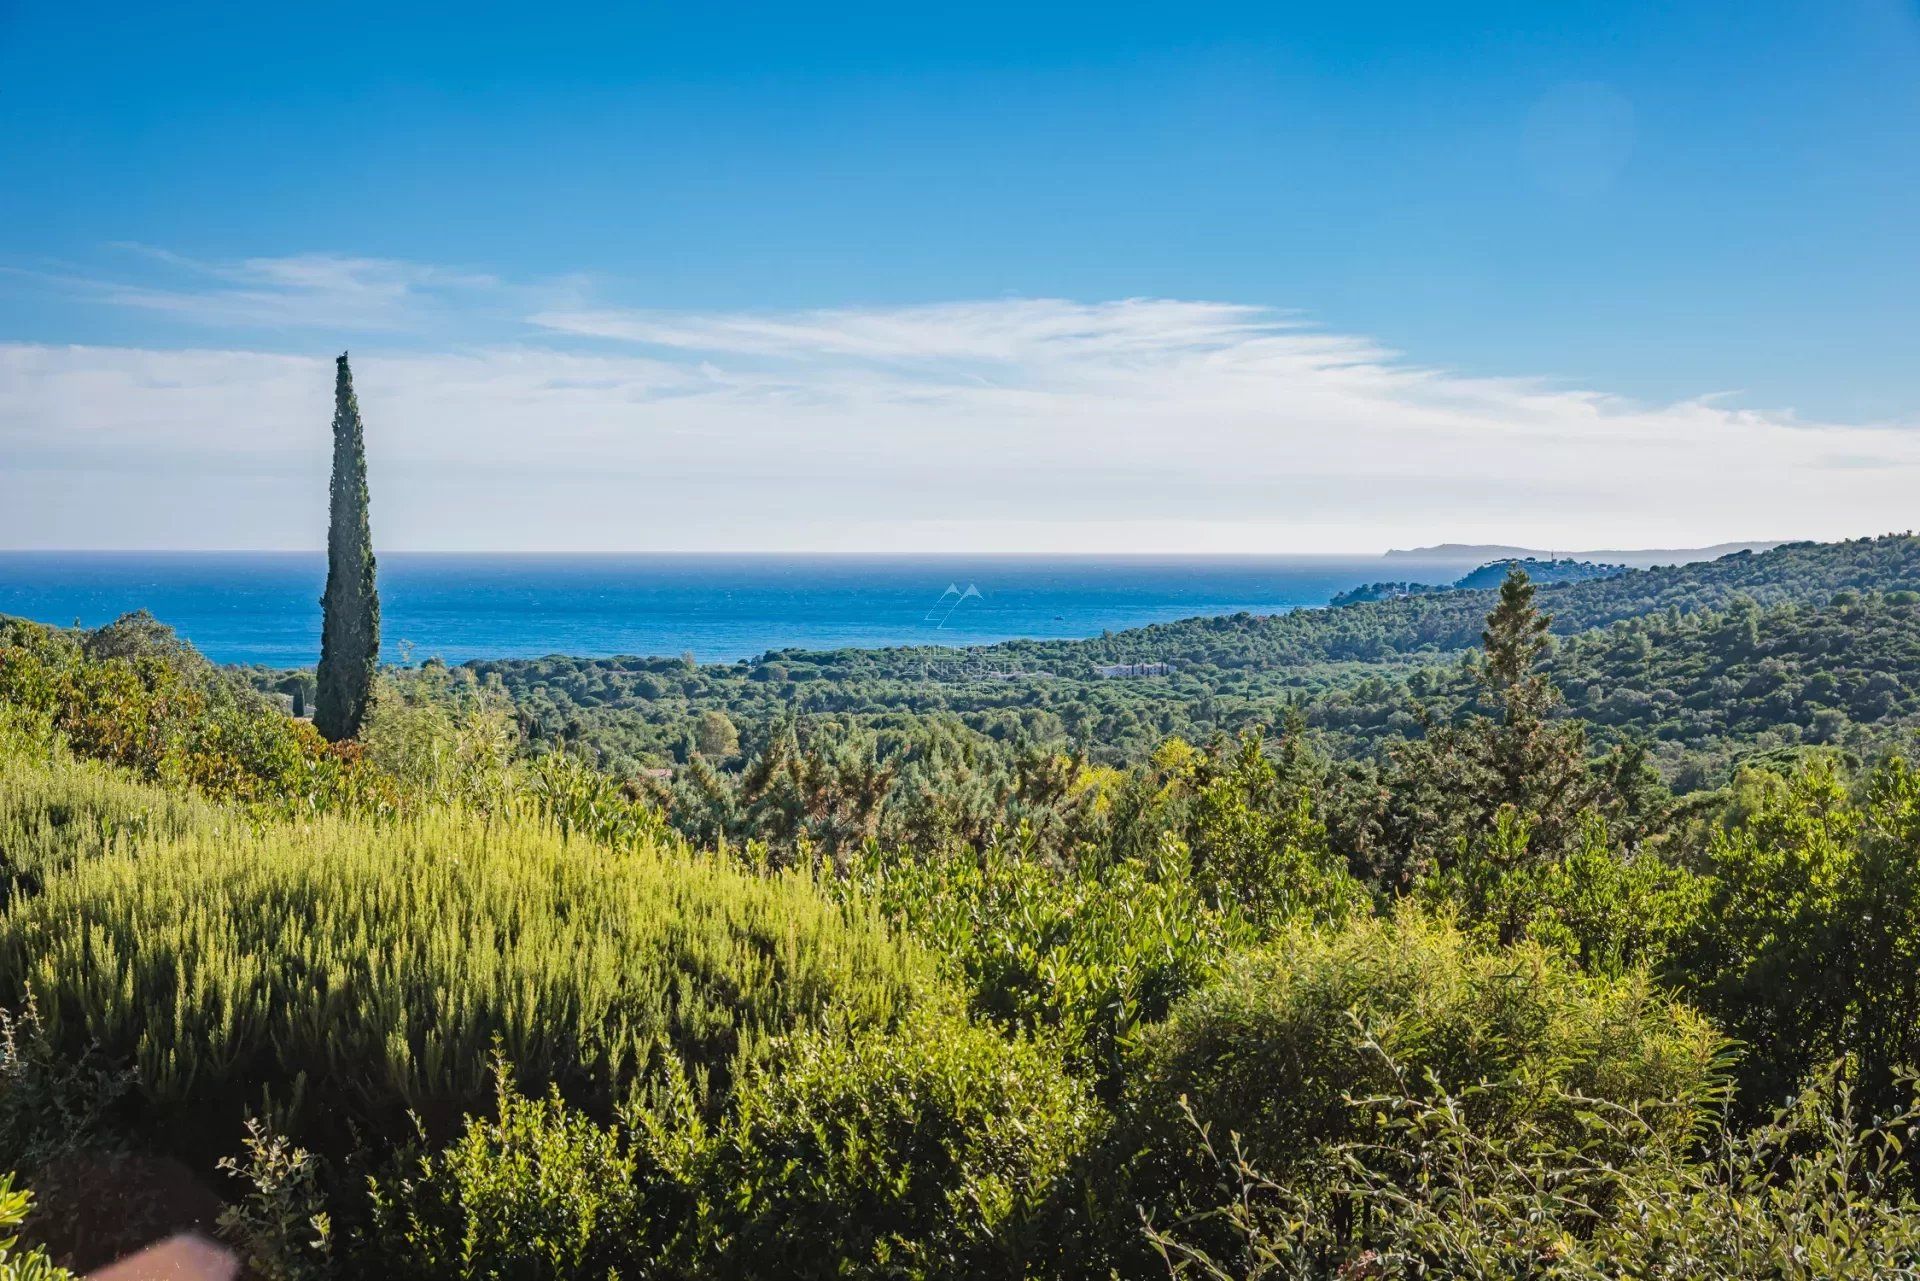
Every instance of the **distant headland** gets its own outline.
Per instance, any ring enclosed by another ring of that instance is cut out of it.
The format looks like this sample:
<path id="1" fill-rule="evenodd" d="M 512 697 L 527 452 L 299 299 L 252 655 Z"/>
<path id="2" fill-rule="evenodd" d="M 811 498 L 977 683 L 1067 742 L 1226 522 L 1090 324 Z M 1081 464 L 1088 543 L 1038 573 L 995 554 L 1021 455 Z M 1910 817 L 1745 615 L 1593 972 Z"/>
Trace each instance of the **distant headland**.
<path id="1" fill-rule="evenodd" d="M 1635 567 L 1696 562 L 1745 551 L 1759 553 L 1781 545 L 1783 539 L 1723 543 L 1688 549 L 1603 549 L 1597 550 L 1533 549 L 1516 546 L 1448 543 L 1409 549 L 1391 549 L 1384 554 L 1386 559 L 1416 559 L 1432 561 L 1456 560 L 1480 564 L 1496 560 L 1559 559 L 1616 563 Z"/>

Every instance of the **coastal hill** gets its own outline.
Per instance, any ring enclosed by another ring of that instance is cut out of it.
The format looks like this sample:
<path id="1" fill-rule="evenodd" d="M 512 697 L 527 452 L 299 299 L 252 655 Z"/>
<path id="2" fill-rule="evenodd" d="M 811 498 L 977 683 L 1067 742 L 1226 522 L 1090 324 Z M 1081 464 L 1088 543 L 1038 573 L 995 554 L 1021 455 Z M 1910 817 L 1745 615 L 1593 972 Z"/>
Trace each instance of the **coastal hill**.
<path id="1" fill-rule="evenodd" d="M 1761 540 L 1741 542 L 1728 542 L 1690 549 L 1657 549 L 1545 550 L 1503 545 L 1447 543 L 1408 549 L 1391 549 L 1383 554 L 1386 559 L 1454 561 L 1475 564 L 1497 561 L 1536 559 L 1549 561 L 1559 559 L 1618 563 L 1641 568 L 1712 560 L 1742 551 L 1763 552 L 1782 545 L 1784 540 Z"/>
<path id="2" fill-rule="evenodd" d="M 1022 640 L 958 650 L 940 647 L 775 651 L 741 663 L 700 665 L 673 658 L 548 658 L 475 662 L 468 669 L 501 682 L 533 734 L 582 746 L 622 773 L 686 759 L 694 727 L 712 712 L 747 729 L 786 714 L 878 729 L 943 715 L 990 740 L 1079 744 L 1103 761 L 1136 760 L 1171 732 L 1194 738 L 1277 720 L 1291 702 L 1337 696 L 1365 708 L 1325 718 L 1370 740 L 1382 733 L 1412 733 L 1418 724 L 1399 685 L 1426 669 L 1451 667 L 1477 646 L 1496 590 L 1447 590 L 1324 609 L 1195 618 L 1076 640 Z M 1795 543 L 1760 554 L 1742 551 L 1719 559 L 1539 586 L 1536 596 L 1556 636 L 1569 638 L 1647 619 L 1683 619 L 1736 610 L 1827 609 L 1846 594 L 1920 592 L 1920 539 L 1901 535 L 1834 543 Z M 1619 732 L 1662 725 L 1668 701 L 1659 683 L 1649 687 L 1646 716 L 1603 716 Z M 1776 719 L 1808 722 L 1826 703 L 1776 703 Z M 1905 687 L 1913 678 L 1896 664 L 1877 663 L 1861 680 L 1883 674 Z M 1724 697 L 1731 674 L 1719 670 L 1702 696 Z M 1633 672 L 1621 666 L 1610 673 L 1609 690 L 1632 685 Z M 1857 709 L 1862 720 L 1883 720 L 1875 695 Z M 1800 627 L 1789 612 L 1764 614 L 1770 627 Z M 1909 610 L 1899 605 L 1882 621 L 1903 628 Z M 1625 696 L 1608 693 L 1610 710 L 1625 706 Z M 1899 692 L 1886 711 L 1909 707 Z M 1689 734 L 1695 748 L 1712 746 Z"/>

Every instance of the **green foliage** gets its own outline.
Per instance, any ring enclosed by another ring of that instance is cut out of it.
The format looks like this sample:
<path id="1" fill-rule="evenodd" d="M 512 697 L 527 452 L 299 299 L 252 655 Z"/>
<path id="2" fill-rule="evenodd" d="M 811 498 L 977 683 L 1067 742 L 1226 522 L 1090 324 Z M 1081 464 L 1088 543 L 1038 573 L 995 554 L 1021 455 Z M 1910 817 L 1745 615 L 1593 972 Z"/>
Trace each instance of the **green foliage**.
<path id="1" fill-rule="evenodd" d="M 1472 1084 L 1455 1091 L 1410 1090 L 1398 1072 L 1395 1088 L 1359 1102 L 1372 1117 L 1365 1134 L 1335 1146 L 1315 1182 L 1304 1183 L 1268 1174 L 1231 1137 L 1196 1122 L 1193 1152 L 1220 1175 L 1222 1198 L 1175 1220 L 1148 1224 L 1147 1237 L 1173 1277 L 1273 1281 L 1361 1278 L 1475 1277 L 1493 1281 L 1695 1281 L 1818 1281 L 1907 1277 L 1920 1268 L 1920 1206 L 1911 1193 L 1913 1170 L 1907 1152 L 1920 1112 L 1911 1105 L 1888 1118 L 1864 1118 L 1831 1074 L 1815 1078 L 1791 1107 L 1744 1134 L 1719 1121 L 1699 1135 L 1677 1136 L 1644 1105 L 1581 1095 L 1561 1082 L 1514 1078 Z M 1534 1115 L 1571 1116 L 1574 1124 L 1544 1124 L 1527 1114 L 1512 1129 L 1490 1130 L 1473 1119 L 1489 1111 L 1513 1112 L 1515 1095 L 1535 1099 Z"/>
<path id="2" fill-rule="evenodd" d="M 167 837 L 233 820 L 192 795 L 140 785 L 109 768 L 76 759 L 53 744 L 28 752 L 0 744 L 0 906 L 20 895 L 33 895 L 49 876 L 125 842 Z"/>
<path id="3" fill-rule="evenodd" d="M 1380 786 L 1363 818 L 1349 821 L 1347 833 L 1354 855 L 1391 886 L 1404 888 L 1417 878 L 1444 871 L 1496 835 L 1500 822 L 1525 826 L 1526 838 L 1502 843 L 1501 853 L 1523 854 L 1538 862 L 1556 861 L 1573 846 L 1591 815 L 1607 802 L 1606 776 L 1589 762 L 1582 726 L 1549 718 L 1559 691 L 1536 666 L 1551 647 L 1547 618 L 1534 607 L 1534 590 L 1517 568 L 1507 577 L 1483 635 L 1487 653 L 1471 668 L 1490 705 L 1491 715 L 1477 711 L 1451 723 L 1433 723 L 1423 738 L 1390 747 Z"/>
<path id="4" fill-rule="evenodd" d="M 1810 1069 L 1840 1056 L 1852 1065 L 1862 1098 L 1875 1107 L 1886 1104 L 1899 1072 L 1920 1056 L 1920 846 L 1920 768 L 1893 756 L 1850 789 L 1830 761 L 1814 760 L 1791 779 L 1761 788 L 1752 813 L 1713 840 L 1707 855 L 1712 879 L 1707 908 L 1689 951 L 1673 966 L 1673 978 L 1748 1047 L 1741 1068 L 1750 1106 L 1779 1101 Z"/>
<path id="5" fill-rule="evenodd" d="M 0 1281 L 73 1281 L 73 1274 L 52 1264 L 42 1251 L 35 1249 L 19 1252 L 19 1238 L 16 1234 L 0 1237 Z M 10 1173 L 0 1174 L 0 1233 L 19 1228 L 25 1222 L 32 1203 L 31 1193 L 14 1187 L 15 1174 Z"/>
<path id="6" fill-rule="evenodd" d="M 504 1276 L 521 1281 L 598 1281 L 611 1275 L 633 1279 L 671 1274 L 667 1254 L 687 1227 L 696 1204 L 693 1184 L 706 1139 L 683 1088 L 673 1097 L 680 1105 L 677 1121 L 671 1109 L 624 1108 L 619 1123 L 605 1128 L 565 1104 L 556 1091 L 536 1100 L 516 1093 L 504 1063 L 498 1067 L 495 1109 L 491 1117 L 470 1116 L 461 1135 L 443 1150 L 409 1153 L 396 1173 L 371 1180 L 372 1221 L 364 1252 L 383 1275 L 415 1281 L 469 1281 Z"/>
<path id="7" fill-rule="evenodd" d="M 740 746 L 739 734 L 732 720 L 724 711 L 709 709 L 701 713 L 695 724 L 694 735 L 695 745 L 701 754 L 712 759 L 721 759 L 737 754 Z"/>
<path id="8" fill-rule="evenodd" d="M 369 766 L 394 781 L 398 789 L 416 804 L 460 804 L 483 809 L 499 803 L 517 789 L 513 766 L 520 745 L 505 693 L 474 678 L 471 672 L 430 661 L 417 669 L 384 674 L 358 733 L 358 748 Z"/>
<path id="9" fill-rule="evenodd" d="M 351 748 L 330 748 L 307 723 L 292 720 L 239 681 L 205 663 L 148 619 L 131 616 L 94 633 L 74 633 L 13 619 L 0 619 L 0 707 L 14 727 L 12 734 L 55 738 L 75 755 L 128 769 L 139 778 L 287 814 L 341 808 L 388 809 L 398 800 L 393 785 Z"/>
<path id="10" fill-rule="evenodd" d="M 1417 884 L 1415 898 L 1437 912 L 1452 913 L 1469 932 L 1495 944 L 1530 939 L 1564 953 L 1590 973 L 1619 975 L 1634 967 L 1658 967 L 1696 926 L 1707 892 L 1703 878 L 1650 852 L 1614 849 L 1605 822 L 1591 813 L 1572 849 L 1545 862 L 1532 854 L 1526 822 L 1509 806 L 1496 815 L 1492 832 L 1470 838 L 1460 858 Z"/>
<path id="11" fill-rule="evenodd" d="M 1582 1122 L 1565 1098 L 1577 1094 L 1639 1109 L 1650 1125 L 1677 1141 L 1692 1132 L 1713 1089 L 1722 1043 L 1705 1020 L 1661 995 L 1642 974 L 1611 980 L 1588 978 L 1537 946 L 1479 948 L 1455 928 L 1405 911 L 1397 919 L 1360 921 L 1336 934 L 1297 932 L 1234 961 L 1218 983 L 1189 995 L 1165 1024 L 1147 1033 L 1130 1094 L 1135 1129 L 1119 1150 L 1139 1153 L 1128 1173 L 1136 1198 L 1164 1217 L 1205 1204 L 1218 1172 L 1180 1159 L 1189 1113 L 1217 1134 L 1237 1134 L 1247 1159 L 1283 1182 L 1312 1181 L 1331 1146 L 1356 1140 L 1374 1121 L 1364 1099 L 1407 1080 L 1422 1082 L 1429 1096 L 1459 1092 L 1483 1080 L 1518 1079 L 1529 1088 L 1478 1097 L 1467 1119 L 1478 1133 L 1513 1133 L 1524 1124 L 1573 1135 Z"/>
<path id="12" fill-rule="evenodd" d="M 320 1158 L 276 1134 L 255 1118 L 246 1120 L 245 1160 L 224 1156 L 218 1167 L 247 1185 L 243 1197 L 224 1211 L 218 1224 L 226 1237 L 239 1244 L 250 1273 L 264 1281 L 318 1281 L 330 1275 L 333 1240 L 331 1218 L 324 1208 Z"/>
<path id="13" fill-rule="evenodd" d="M 964 982 L 974 1011 L 1016 1029 L 1036 1033 L 1058 1029 L 1078 1061 L 1094 1066 L 1110 1081 L 1120 1070 L 1122 1053 L 1139 1027 L 1164 1017 L 1172 1002 L 1208 977 L 1237 931 L 1234 922 L 1208 906 L 1191 880 L 1184 854 L 1176 848 L 1151 859 L 1130 860 L 1103 868 L 1087 862 L 1063 874 L 1014 850 L 994 846 L 978 853 L 956 852 L 915 860 L 868 853 L 839 891 L 855 901 L 870 903 L 941 957 Z"/>
<path id="14" fill-rule="evenodd" d="M 747 1278 L 867 1277 L 956 1278 L 1019 1276 L 1053 1245 L 1040 1214 L 1096 1122 L 1091 1101 L 1038 1041 L 1005 1038 L 951 1016 L 916 1016 L 895 1033 L 846 1036 L 830 1032 L 804 1036 L 776 1066 L 755 1071 L 723 1133 L 708 1231 L 714 1262 L 701 1275 Z"/>
<path id="15" fill-rule="evenodd" d="M 1221 745 L 1209 756 L 1196 758 L 1186 786 L 1193 795 L 1184 830 L 1197 880 L 1213 902 L 1229 906 L 1260 929 L 1269 930 L 1296 920 L 1335 921 L 1367 908 L 1367 894 L 1332 848 L 1326 828 L 1315 812 L 1312 764 L 1302 755 L 1298 732 L 1287 736 L 1278 764 L 1266 754 L 1261 734 L 1244 735 L 1236 752 Z"/>
<path id="16" fill-rule="evenodd" d="M 351 740 L 358 735 L 373 696 L 380 645 L 380 618 L 375 559 L 370 531 L 363 430 L 346 353 L 337 359 L 328 553 L 328 574 L 323 597 L 322 643 L 313 726 L 329 741 Z"/>
<path id="17" fill-rule="evenodd" d="M 297 826 L 195 831 L 133 851 L 121 845 L 77 866 L 0 920 L 0 987 L 35 996 L 57 1041 L 71 1052 L 92 1043 L 137 1066 L 152 1121 L 190 1139 L 238 1126 L 237 1108 L 251 1098 L 323 1140 L 339 1140 L 350 1122 L 388 1133 L 407 1107 L 443 1127 L 487 1094 L 487 1056 L 496 1045 L 539 1087 L 551 1082 L 606 1114 L 661 1048 L 675 1052 L 698 1078 L 724 1083 L 736 1055 L 758 1056 L 769 1039 L 835 1007 L 863 1022 L 887 1021 L 926 985 L 925 966 L 895 944 L 877 922 L 824 902 L 804 875 L 754 878 L 710 858 L 570 842 L 545 822 L 503 813 L 487 820 L 449 810 L 383 824 L 324 817 Z"/>
<path id="18" fill-rule="evenodd" d="M 1476 645 L 1495 592 L 1451 591 L 1325 610 L 1191 619 L 1079 640 L 1021 640 L 959 652 L 927 646 L 876 650 L 776 651 L 747 662 L 687 668 L 672 658 L 494 660 L 471 665 L 501 679 L 539 737 L 569 739 L 620 773 L 667 761 L 689 723 L 706 710 L 725 711 L 750 743 L 757 729 L 790 712 L 885 736 L 942 715 L 988 751 L 1017 742 L 1083 745 L 1100 764 L 1141 760 L 1171 733 L 1197 741 L 1275 721 L 1284 702 L 1307 697 L 1309 721 L 1351 752 L 1421 732 L 1417 706 L 1432 693 L 1471 695 L 1446 672 L 1420 672 L 1455 660 Z M 1920 694 L 1905 677 L 1920 636 L 1911 601 L 1894 606 L 1891 594 L 1920 588 L 1920 538 L 1893 536 L 1735 554 L 1712 562 L 1630 571 L 1602 579 L 1541 586 L 1537 600 L 1566 638 L 1630 620 L 1687 632 L 1694 618 L 1749 600 L 1765 611 L 1788 606 L 1825 610 L 1842 590 L 1888 592 L 1888 607 L 1859 600 L 1891 629 L 1857 659 L 1843 646 L 1827 646 L 1849 625 L 1829 620 L 1785 647 L 1789 694 L 1831 661 L 1846 698 L 1812 690 L 1801 700 L 1778 705 L 1740 692 L 1768 655 L 1765 625 L 1758 654 L 1705 655 L 1693 641 L 1670 677 L 1658 644 L 1639 657 L 1628 626 L 1594 675 L 1595 698 L 1573 689 L 1569 655 L 1554 669 L 1583 713 L 1611 729 L 1637 729 L 1700 749 L 1718 733 L 1755 734 L 1788 719 L 1803 733 L 1821 710 L 1838 710 L 1863 723 L 1915 710 Z M 1098 665 L 1170 661 L 1174 675 L 1149 681 L 1098 679 Z M 1708 666 L 1735 662 L 1731 694 Z M 1046 672 L 1047 676 L 996 680 L 994 672 Z"/>

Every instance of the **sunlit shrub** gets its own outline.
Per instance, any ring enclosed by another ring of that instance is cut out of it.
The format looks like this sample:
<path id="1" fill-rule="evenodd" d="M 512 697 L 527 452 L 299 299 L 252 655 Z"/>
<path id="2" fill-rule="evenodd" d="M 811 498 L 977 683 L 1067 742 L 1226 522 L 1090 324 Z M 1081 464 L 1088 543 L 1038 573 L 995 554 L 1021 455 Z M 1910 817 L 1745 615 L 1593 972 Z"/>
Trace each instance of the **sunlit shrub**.
<path id="1" fill-rule="evenodd" d="M 73 1274 L 52 1264 L 43 1251 L 37 1249 L 19 1250 L 19 1238 L 16 1234 L 0 1237 L 0 1281 L 73 1281 Z M 25 1222 L 32 1205 L 32 1194 L 14 1186 L 15 1174 L 0 1174 L 0 1232 L 13 1232 Z"/>
<path id="2" fill-rule="evenodd" d="M 1129 860 L 1104 869 L 1086 863 L 1065 872 L 1001 847 L 917 858 L 870 853 L 836 889 L 845 896 L 872 904 L 941 956 L 968 987 L 974 1012 L 1027 1031 L 1058 1029 L 1078 1057 L 1110 1076 L 1119 1073 L 1121 1053 L 1139 1027 L 1164 1017 L 1172 1002 L 1206 978 L 1242 930 L 1206 902 L 1190 876 L 1184 850 L 1174 846 L 1152 860 Z"/>
<path id="3" fill-rule="evenodd" d="M 1749 1132 L 1717 1120 L 1697 1134 L 1677 1135 L 1647 1103 L 1587 1097 L 1558 1080 L 1509 1077 L 1448 1091 L 1410 1089 L 1407 1074 L 1385 1061 L 1394 1089 L 1358 1101 L 1373 1119 L 1361 1134 L 1331 1147 L 1314 1181 L 1274 1177 L 1219 1128 L 1192 1124 L 1191 1146 L 1220 1177 L 1217 1195 L 1183 1216 L 1148 1222 L 1145 1235 L 1171 1277 L 1272 1279 L 1472 1277 L 1518 1281 L 1700 1281 L 1802 1281 L 1910 1277 L 1920 1270 L 1920 1203 L 1913 1198 L 1909 1147 L 1920 1112 L 1911 1105 L 1887 1117 L 1865 1117 L 1831 1069 L 1812 1079 L 1793 1105 Z M 1516 1126 L 1491 1128 L 1472 1119 L 1490 1112 L 1512 1113 L 1514 1095 L 1531 1100 Z"/>
<path id="4" fill-rule="evenodd" d="M 58 1043 L 74 1051 L 91 1043 L 137 1067 L 151 1116 L 205 1134 L 209 1117 L 237 1128 L 241 1102 L 283 1110 L 323 1133 L 287 1132 L 317 1143 L 351 1122 L 391 1135 L 412 1107 L 442 1130 L 488 1095 L 487 1058 L 497 1046 L 535 1088 L 552 1082 L 605 1116 L 660 1047 L 676 1053 L 698 1080 L 723 1084 L 737 1056 L 756 1057 L 768 1040 L 835 1008 L 862 1023 L 889 1021 L 928 982 L 927 967 L 868 915 L 825 903 L 805 876 L 751 877 L 718 860 L 570 841 L 539 819 L 439 811 L 382 823 L 334 818 L 224 831 L 196 830 L 131 851 L 121 846 L 77 865 L 0 920 L 0 990 L 35 996 Z"/>
<path id="5" fill-rule="evenodd" d="M 1523 1125 L 1579 1128 L 1563 1097 L 1573 1093 L 1640 1108 L 1645 1121 L 1676 1140 L 1691 1132 L 1718 1084 L 1723 1042 L 1704 1019 L 1660 994 L 1642 973 L 1611 980 L 1587 977 L 1538 946 L 1477 947 L 1455 927 L 1407 912 L 1392 920 L 1366 920 L 1337 933 L 1297 932 L 1232 962 L 1220 980 L 1185 999 L 1166 1023 L 1147 1032 L 1128 1098 L 1128 1129 L 1120 1148 L 1132 1197 L 1166 1214 L 1205 1196 L 1216 1176 L 1184 1161 L 1189 1111 L 1218 1136 L 1237 1135 L 1248 1158 L 1278 1181 L 1313 1180 L 1329 1146 L 1352 1140 L 1371 1122 L 1364 1098 L 1410 1081 L 1412 1089 L 1455 1093 L 1486 1079 L 1515 1079 L 1533 1088 L 1478 1095 L 1467 1121 L 1477 1129 L 1503 1133 Z"/>
<path id="6" fill-rule="evenodd" d="M 120 622 L 93 633 L 72 633 L 15 619 L 0 620 L 0 709 L 54 730 L 74 754 L 127 769 L 143 779 L 197 789 L 209 795 L 289 814 L 344 808 L 384 811 L 398 803 L 395 785 L 351 745 L 328 745 L 307 722 L 291 719 L 236 679 L 206 663 L 157 624 Z"/>
<path id="7" fill-rule="evenodd" d="M 192 830 L 234 825 L 238 819 L 188 794 L 141 785 L 114 770 L 91 762 L 78 761 L 55 743 L 30 754 L 0 743 L 0 906 L 17 895 L 34 893 L 49 875 L 125 843 L 176 836 Z"/>
<path id="8" fill-rule="evenodd" d="M 1920 769 L 1897 757 L 1886 760 L 1851 787 L 1829 759 L 1814 758 L 1788 780 L 1749 780 L 1738 822 L 1714 836 L 1706 861 L 1711 877 L 1706 905 L 1688 947 L 1671 968 L 1671 977 L 1747 1046 L 1739 1070 L 1748 1104 L 1761 1109 L 1780 1102 L 1809 1071 L 1834 1058 L 1847 1058 L 1862 1096 L 1873 1108 L 1890 1104 L 1898 1072 L 1920 1061 L 1920 989 L 1911 978 L 1920 971 Z"/>
<path id="9" fill-rule="evenodd" d="M 501 1064 L 494 1111 L 469 1118 L 460 1137 L 437 1152 L 426 1145 L 406 1155 L 397 1170 L 372 1179 L 372 1223 L 359 1252 L 385 1276 L 421 1281 L 460 1281 L 497 1275 L 527 1281 L 598 1281 L 612 1275 L 635 1279 L 671 1274 L 670 1251 L 688 1233 L 697 1203 L 694 1183 L 706 1136 L 683 1089 L 658 1092 L 672 1104 L 654 1108 L 638 1103 L 625 1107 L 615 1123 L 603 1127 L 553 1094 L 532 1099 L 515 1092 Z"/>
<path id="10" fill-rule="evenodd" d="M 971 1278 L 1020 1276 L 1055 1244 L 1038 1216 L 1096 1123 L 1091 1099 L 1042 1045 L 1024 1038 L 1011 1040 L 950 1016 L 924 1015 L 892 1033 L 806 1035 L 776 1064 L 753 1074 L 719 1138 L 699 1275 L 748 1278 L 841 1277 Z"/>

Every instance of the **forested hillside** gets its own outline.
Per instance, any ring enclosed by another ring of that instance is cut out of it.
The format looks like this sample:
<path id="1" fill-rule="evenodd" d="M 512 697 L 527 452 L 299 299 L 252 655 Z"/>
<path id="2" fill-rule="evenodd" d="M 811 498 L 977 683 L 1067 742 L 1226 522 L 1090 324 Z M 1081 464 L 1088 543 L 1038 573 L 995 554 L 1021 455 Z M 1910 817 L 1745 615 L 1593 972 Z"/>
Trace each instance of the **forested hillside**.
<path id="1" fill-rule="evenodd" d="M 1861 754 L 1894 740 L 1920 720 L 1920 595 L 1908 590 L 1883 593 L 1848 588 L 1824 605 L 1783 604 L 1765 608 L 1742 596 L 1726 609 L 1687 613 L 1672 609 L 1566 639 L 1543 665 L 1565 695 L 1565 713 L 1591 726 L 1597 741 L 1644 740 L 1688 788 L 1723 780 L 1733 758 L 1806 744 L 1840 746 Z M 1376 678 L 1311 699 L 1298 707 L 1307 722 L 1328 732 L 1328 742 L 1346 754 L 1368 750 L 1393 737 L 1420 734 L 1422 712 L 1445 719 L 1475 700 L 1476 684 L 1470 667 L 1425 670 L 1406 678 Z"/>
<path id="2" fill-rule="evenodd" d="M 755 728 L 792 713 L 893 733 L 937 712 L 992 740 L 1076 744 L 1109 763 L 1137 759 L 1170 733 L 1196 739 L 1277 720 L 1288 703 L 1329 695 L 1335 709 L 1357 702 L 1362 711 L 1311 713 L 1319 724 L 1356 730 L 1367 739 L 1416 727 L 1411 705 L 1435 688 L 1430 676 L 1409 696 L 1399 680 L 1477 647 L 1492 591 L 1457 591 L 1270 616 L 1199 618 L 1080 641 L 1023 641 L 966 650 L 911 649 L 772 652 L 755 662 L 703 667 L 672 658 L 538 659 L 469 664 L 475 672 L 501 681 L 536 737 L 585 745 L 618 772 L 674 763 L 729 737 L 720 716 L 752 742 Z M 1840 592 L 1920 590 L 1920 540 L 1905 535 L 1830 544 L 1791 544 L 1772 551 L 1539 588 L 1539 597 L 1557 635 L 1570 636 L 1628 619 L 1685 617 L 1745 602 L 1825 606 Z M 1646 683 L 1615 665 L 1619 695 L 1583 678 L 1568 684 L 1577 704 L 1613 699 L 1596 717 L 1610 727 L 1661 737 L 1669 678 Z M 1818 710 L 1873 724 L 1903 714 L 1904 697 L 1882 689 L 1862 703 L 1835 702 L 1823 686 L 1789 708 L 1777 698 L 1772 704 L 1800 742 Z M 1096 669 L 1109 664 L 1167 664 L 1166 676 L 1102 678 Z M 1751 715 L 1724 722 L 1743 736 L 1768 729 Z M 1705 749 L 1702 733 L 1689 731 L 1675 741 Z M 1830 714 L 1821 733 L 1842 733 Z M 1769 614 L 1763 626 L 1792 625 Z M 1683 701 L 1704 691 L 1673 691 Z"/>

